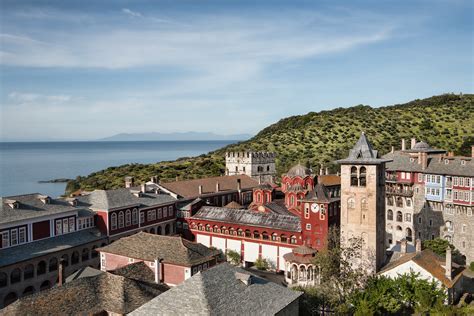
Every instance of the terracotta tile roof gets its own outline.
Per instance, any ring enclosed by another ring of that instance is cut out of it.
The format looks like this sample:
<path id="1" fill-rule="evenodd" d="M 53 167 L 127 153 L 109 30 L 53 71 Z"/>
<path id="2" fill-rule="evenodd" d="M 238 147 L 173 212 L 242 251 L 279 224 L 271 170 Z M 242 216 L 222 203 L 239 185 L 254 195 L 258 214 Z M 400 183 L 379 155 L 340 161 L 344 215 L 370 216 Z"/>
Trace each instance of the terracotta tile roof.
<path id="1" fill-rule="evenodd" d="M 229 203 L 224 207 L 234 209 L 241 209 L 243 208 L 242 205 L 241 205 L 238 203 L 234 201 L 233 201 Z"/>
<path id="2" fill-rule="evenodd" d="M 299 298 L 303 293 L 292 290 L 263 279 L 244 270 L 227 263 L 223 263 L 199 273 L 135 310 L 131 315 L 274 315 L 285 314 L 285 308 Z"/>
<path id="3" fill-rule="evenodd" d="M 337 175 L 331 174 L 327 175 L 322 175 L 318 177 L 318 182 L 323 185 L 326 186 L 331 186 L 340 185 L 341 183 L 341 177 Z"/>
<path id="4" fill-rule="evenodd" d="M 190 266 L 210 261 L 214 256 L 218 255 L 218 251 L 210 249 L 199 243 L 194 243 L 179 237 L 158 235 L 141 232 L 130 236 L 122 238 L 104 247 L 97 249 L 100 252 L 111 253 L 131 258 L 149 261 L 153 261 L 161 258 L 163 262 L 168 263 L 185 266 Z"/>
<path id="5" fill-rule="evenodd" d="M 244 190 L 252 189 L 258 185 L 259 182 L 245 175 L 233 175 L 231 176 L 226 176 L 214 177 L 199 179 L 160 183 L 160 186 L 166 190 L 185 198 L 195 198 L 199 196 L 199 186 L 202 186 L 203 190 L 203 195 L 210 194 L 214 194 L 216 191 L 216 184 L 219 183 L 219 192 L 232 191 L 237 191 L 237 180 L 241 179 L 241 189 Z"/>
<path id="6" fill-rule="evenodd" d="M 34 294 L 22 298 L 8 306 L 2 310 L 2 315 L 89 315 L 96 314 L 106 311 L 118 314 L 126 314 L 131 312 L 163 292 L 167 290 L 167 288 L 157 284 L 148 284 L 109 273 L 103 273 L 98 275 L 79 279 L 67 283 L 60 287 L 56 287 Z"/>
<path id="7" fill-rule="evenodd" d="M 407 262 L 412 261 L 427 271 L 437 279 L 445 286 L 448 288 L 452 288 L 462 275 L 464 268 L 453 265 L 453 276 L 451 280 L 446 277 L 444 265 L 445 265 L 445 258 L 437 255 L 432 250 L 426 249 L 420 252 L 408 253 L 401 256 L 398 260 L 391 262 L 384 267 L 379 273 L 383 273 L 393 269 Z"/>

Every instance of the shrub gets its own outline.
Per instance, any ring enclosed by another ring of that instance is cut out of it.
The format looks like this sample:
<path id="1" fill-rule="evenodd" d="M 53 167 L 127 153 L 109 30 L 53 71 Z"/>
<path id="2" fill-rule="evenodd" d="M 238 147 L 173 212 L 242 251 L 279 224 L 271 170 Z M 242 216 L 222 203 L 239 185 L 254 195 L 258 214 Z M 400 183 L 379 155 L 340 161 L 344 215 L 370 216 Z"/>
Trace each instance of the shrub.
<path id="1" fill-rule="evenodd" d="M 255 265 L 258 270 L 267 270 L 269 269 L 269 265 L 266 259 L 259 258 L 255 261 Z"/>
<path id="2" fill-rule="evenodd" d="M 474 271 L 474 261 L 470 263 L 470 270 L 473 271 Z"/>
<path id="3" fill-rule="evenodd" d="M 238 252 L 231 250 L 227 250 L 227 259 L 231 264 L 235 265 L 239 265 L 241 260 L 241 256 Z"/>

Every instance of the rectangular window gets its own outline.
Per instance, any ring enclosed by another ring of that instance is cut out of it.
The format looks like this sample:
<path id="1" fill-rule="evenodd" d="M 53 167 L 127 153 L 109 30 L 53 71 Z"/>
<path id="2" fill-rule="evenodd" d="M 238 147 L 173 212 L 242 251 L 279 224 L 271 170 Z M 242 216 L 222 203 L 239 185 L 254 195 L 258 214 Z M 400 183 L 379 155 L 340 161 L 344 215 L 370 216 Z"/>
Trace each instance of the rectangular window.
<path id="1" fill-rule="evenodd" d="M 432 227 L 433 222 L 431 218 L 429 221 L 429 226 Z"/>
<path id="2" fill-rule="evenodd" d="M 11 238 L 10 243 L 11 241 L 11 246 L 14 246 L 18 244 L 18 233 L 17 229 L 12 229 L 11 232 Z"/>
<path id="3" fill-rule="evenodd" d="M 168 215 L 168 208 L 167 207 L 163 207 L 163 216 L 165 219 Z"/>
<path id="4" fill-rule="evenodd" d="M 305 219 L 309 219 L 310 215 L 309 204 L 307 203 L 305 204 L 304 217 Z"/>
<path id="5" fill-rule="evenodd" d="M 401 172 L 401 179 L 405 179 L 405 172 Z"/>
<path id="6" fill-rule="evenodd" d="M 171 218 L 173 215 L 173 206 L 169 206 L 168 209 L 168 214 Z"/>
<path id="7" fill-rule="evenodd" d="M 184 222 L 186 223 L 183 223 L 183 229 L 189 229 L 189 227 L 188 223 Z"/>
<path id="8" fill-rule="evenodd" d="M 439 184 L 441 181 L 441 177 L 439 176 L 436 177 L 436 182 Z"/>
<path id="9" fill-rule="evenodd" d="M 464 186 L 464 179 L 465 178 L 461 177 L 459 179 L 459 186 Z"/>
<path id="10" fill-rule="evenodd" d="M 140 212 L 140 223 L 144 223 L 145 221 L 145 212 Z"/>
<path id="11" fill-rule="evenodd" d="M 453 179 L 453 183 L 456 187 L 458 184 L 458 177 L 454 177 Z"/>
<path id="12" fill-rule="evenodd" d="M 410 213 L 406 213 L 405 216 L 405 222 L 411 222 L 412 221 L 411 218 L 411 214 Z"/>
<path id="13" fill-rule="evenodd" d="M 306 230 L 311 230 L 311 224 L 306 224 Z"/>
<path id="14" fill-rule="evenodd" d="M 9 239 L 9 231 L 3 231 L 2 233 L 1 231 L 2 239 L 2 247 L 5 248 L 10 246 Z"/>
<path id="15" fill-rule="evenodd" d="M 406 179 L 410 180 L 411 178 L 411 174 L 410 173 L 406 173 Z"/>
<path id="16" fill-rule="evenodd" d="M 61 235 L 62 233 L 62 220 L 56 220 L 55 231 L 55 235 Z"/>
<path id="17" fill-rule="evenodd" d="M 62 222 L 63 230 L 63 234 L 67 233 L 69 232 L 68 227 L 68 219 L 66 218 L 67 219 L 63 219 Z"/>
<path id="18" fill-rule="evenodd" d="M 22 244 L 26 242 L 27 241 L 26 238 L 26 229 L 25 227 L 21 227 L 20 229 L 19 227 L 19 244 Z"/>
<path id="19" fill-rule="evenodd" d="M 163 213 L 161 208 L 159 208 L 157 212 L 158 212 L 158 219 L 161 219 L 163 217 Z"/>
<path id="20" fill-rule="evenodd" d="M 72 218 L 69 218 L 69 232 L 74 232 L 75 230 L 75 221 L 74 217 L 70 217 Z"/>
<path id="21" fill-rule="evenodd" d="M 419 173 L 418 174 L 418 182 L 423 182 L 423 174 Z"/>

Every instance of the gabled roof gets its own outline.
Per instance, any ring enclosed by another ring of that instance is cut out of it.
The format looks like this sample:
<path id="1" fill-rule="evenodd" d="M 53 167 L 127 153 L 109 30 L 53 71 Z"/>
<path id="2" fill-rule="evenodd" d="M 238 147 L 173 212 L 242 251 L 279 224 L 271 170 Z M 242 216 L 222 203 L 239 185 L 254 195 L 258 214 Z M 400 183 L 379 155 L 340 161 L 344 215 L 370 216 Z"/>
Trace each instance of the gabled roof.
<path id="1" fill-rule="evenodd" d="M 277 214 L 291 216 L 296 216 L 286 207 L 285 202 L 283 199 L 278 199 L 280 200 L 274 200 L 271 202 L 264 205 L 265 208 L 269 210 L 269 211 Z"/>
<path id="2" fill-rule="evenodd" d="M 326 175 L 322 175 L 318 176 L 318 183 L 319 183 L 326 186 L 331 186 L 340 185 L 341 183 L 341 177 L 338 175 L 333 174 L 330 174 Z"/>
<path id="3" fill-rule="evenodd" d="M 96 190 L 87 195 L 77 197 L 80 206 L 89 207 L 95 210 L 107 210 L 124 207 L 132 206 L 143 207 L 151 206 L 169 203 L 176 201 L 176 199 L 168 194 L 142 193 L 139 197 L 132 193 L 131 189 L 127 188 L 120 188 L 122 189 L 106 190 Z"/>
<path id="4" fill-rule="evenodd" d="M 448 288 L 454 287 L 454 285 L 462 275 L 464 268 L 460 267 L 459 266 L 456 270 L 453 266 L 453 275 L 451 280 L 446 277 L 444 267 L 446 260 L 429 249 L 426 249 L 420 252 L 408 253 L 402 256 L 397 260 L 391 262 L 384 267 L 378 274 L 382 274 L 399 266 L 410 261 L 412 261 L 424 269 L 437 279 L 444 285 Z"/>
<path id="5" fill-rule="evenodd" d="M 286 307 L 300 297 L 302 293 L 262 279 L 244 270 L 226 263 L 222 263 L 205 271 L 201 272 L 186 280 L 181 284 L 171 289 L 134 311 L 131 315 L 259 315 L 276 315 Z"/>
<path id="6" fill-rule="evenodd" d="M 334 201 L 339 200 L 339 198 L 331 198 L 328 190 L 325 186 L 318 183 L 313 189 L 312 191 L 308 192 L 305 196 L 303 200 L 306 201 L 306 200 L 315 201 L 326 203 L 328 203 Z"/>
<path id="7" fill-rule="evenodd" d="M 48 290 L 43 291 L 24 297 L 13 303 L 2 310 L 2 315 L 87 315 L 98 314 L 104 311 L 120 314 L 127 314 L 141 306 L 167 289 L 167 288 L 157 284 L 148 284 L 106 272 L 95 276 L 87 277 L 75 280 L 58 287 L 54 287 Z"/>
<path id="8" fill-rule="evenodd" d="M 124 237 L 104 247 L 97 249 L 100 252 L 110 253 L 130 258 L 139 259 L 153 262 L 159 258 L 162 262 L 184 266 L 190 266 L 210 261 L 218 254 L 218 251 L 209 248 L 199 243 L 194 243 L 180 237 L 158 235 L 141 232 L 130 236 Z"/>
<path id="9" fill-rule="evenodd" d="M 252 189 L 258 185 L 259 182 L 246 175 L 233 175 L 231 176 L 227 176 L 213 177 L 198 179 L 169 182 L 163 182 L 159 185 L 164 189 L 177 195 L 184 198 L 195 198 L 199 196 L 199 186 L 202 186 L 202 195 L 212 194 L 216 193 L 216 186 L 219 182 L 219 192 L 224 193 L 227 191 L 231 192 L 233 191 L 237 191 L 237 181 L 241 180 L 241 189 L 244 190 Z"/>
<path id="10" fill-rule="evenodd" d="M 38 193 L 31 193 L 33 194 L 18 195 L 16 196 L 2 197 L 0 205 L 0 224 L 21 220 L 66 212 L 77 211 L 81 209 L 81 207 L 77 207 L 70 204 L 66 200 L 49 198 L 48 204 L 41 201 L 46 197 Z M 13 208 L 9 205 L 14 203 L 12 202 L 17 202 L 18 208 Z"/>
<path id="11" fill-rule="evenodd" d="M 247 225 L 251 226 L 271 228 L 297 232 L 301 231 L 300 219 L 298 217 L 289 215 L 282 215 L 274 213 L 264 213 L 247 210 L 238 210 L 219 207 L 203 206 L 191 219 L 196 219 L 219 222 L 223 223 Z"/>
<path id="12" fill-rule="evenodd" d="M 389 160 L 380 159 L 377 150 L 373 149 L 371 144 L 363 131 L 359 139 L 352 149 L 350 150 L 349 155 L 346 159 L 338 160 L 337 163 L 350 163 L 359 164 L 357 163 L 366 164 L 378 164 L 383 163 Z"/>
<path id="13" fill-rule="evenodd" d="M 234 201 L 232 201 L 226 205 L 225 206 L 226 208 L 237 209 L 242 209 L 242 205 L 241 205 L 238 203 Z"/>

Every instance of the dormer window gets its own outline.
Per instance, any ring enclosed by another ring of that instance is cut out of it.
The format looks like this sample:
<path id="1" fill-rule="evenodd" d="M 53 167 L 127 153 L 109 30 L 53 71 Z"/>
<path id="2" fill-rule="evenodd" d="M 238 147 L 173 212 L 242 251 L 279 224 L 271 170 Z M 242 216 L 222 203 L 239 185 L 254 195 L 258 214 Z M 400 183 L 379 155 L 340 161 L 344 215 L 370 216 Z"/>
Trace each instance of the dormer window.
<path id="1" fill-rule="evenodd" d="M 52 199 L 48 196 L 44 195 L 42 195 L 38 196 L 38 197 L 43 204 L 50 204 L 51 200 Z"/>
<path id="2" fill-rule="evenodd" d="M 449 164 L 449 160 L 447 159 L 445 159 L 444 162 L 446 165 Z"/>
<path id="3" fill-rule="evenodd" d="M 410 158 L 410 162 L 412 163 L 416 160 L 414 158 Z"/>
<path id="4" fill-rule="evenodd" d="M 5 200 L 5 203 L 8 204 L 9 207 L 13 209 L 18 209 L 19 207 L 19 202 L 15 200 Z"/>
<path id="5" fill-rule="evenodd" d="M 466 164 L 466 160 L 461 160 L 461 165 L 465 165 Z"/>
<path id="6" fill-rule="evenodd" d="M 77 206 L 78 202 L 78 200 L 74 198 L 70 199 L 67 200 L 67 201 L 70 205 L 75 206 Z"/>
<path id="7" fill-rule="evenodd" d="M 142 192 L 139 190 L 131 190 L 131 192 L 134 196 L 139 197 L 143 196 L 142 195 Z"/>

